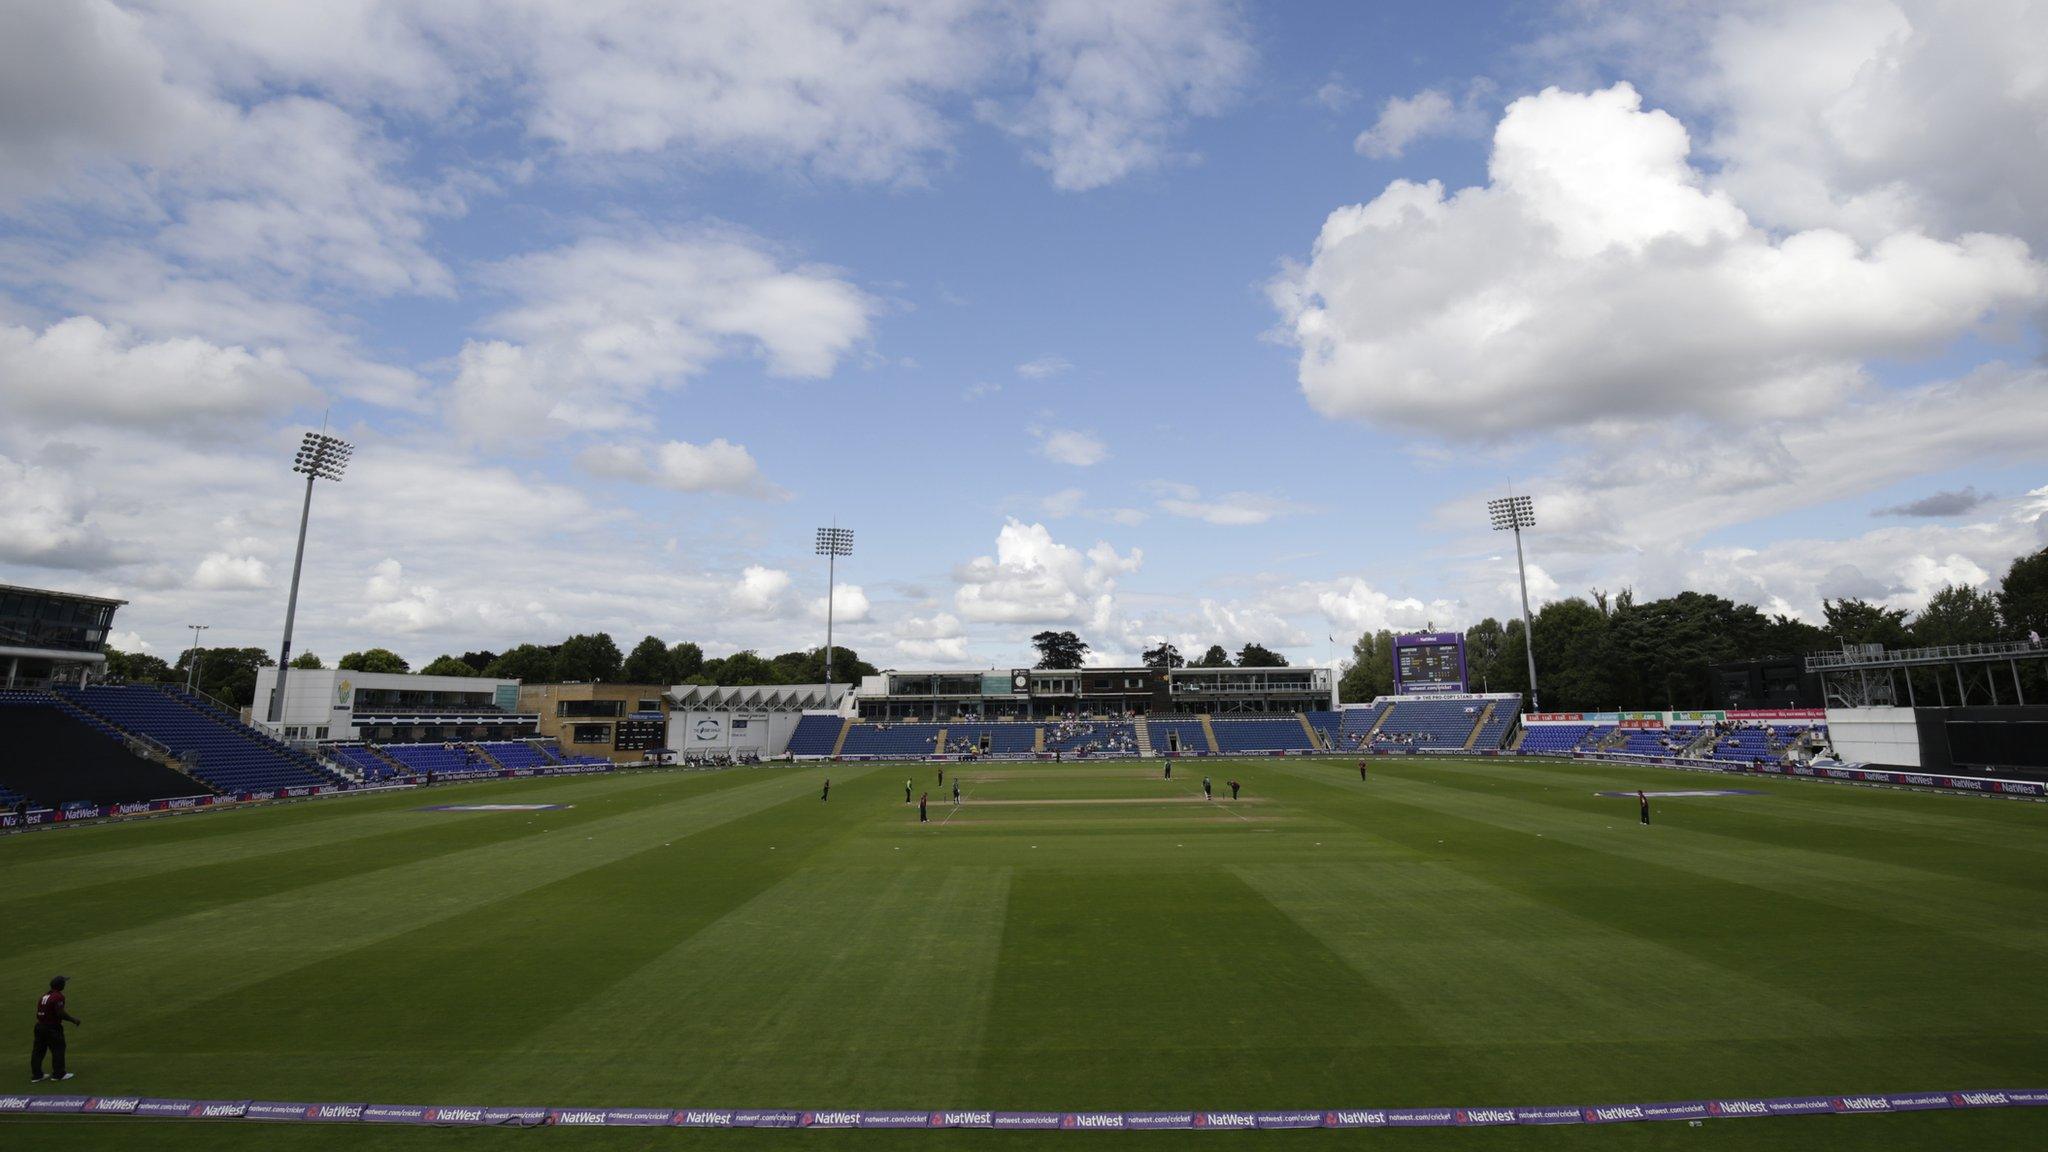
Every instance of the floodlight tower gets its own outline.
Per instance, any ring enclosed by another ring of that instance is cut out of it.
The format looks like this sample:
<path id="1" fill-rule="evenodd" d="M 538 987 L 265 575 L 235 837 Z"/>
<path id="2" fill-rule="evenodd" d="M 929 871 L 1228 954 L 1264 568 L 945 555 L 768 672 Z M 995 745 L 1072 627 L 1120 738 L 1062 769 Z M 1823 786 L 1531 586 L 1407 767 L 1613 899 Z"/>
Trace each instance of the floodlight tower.
<path id="1" fill-rule="evenodd" d="M 1534 527 L 1532 500 L 1527 496 L 1512 496 L 1488 501 L 1488 509 L 1494 530 L 1512 530 L 1515 536 L 1525 638 L 1525 654 L 1528 660 L 1531 711 L 1540 711 L 1535 662 L 1533 655 L 1533 627 L 1527 591 L 1526 570 L 1520 533 L 1522 529 Z"/>
<path id="2" fill-rule="evenodd" d="M 834 601 L 836 593 L 836 559 L 841 556 L 852 556 L 854 531 L 837 529 L 835 519 L 833 527 L 821 527 L 816 530 L 816 554 L 828 556 L 828 623 L 825 672 L 826 695 L 829 703 L 829 689 L 832 683 Z"/>
<path id="3" fill-rule="evenodd" d="M 197 676 L 197 671 L 200 660 L 200 633 L 210 628 L 210 625 L 187 625 L 188 628 L 194 631 L 194 641 L 190 658 L 188 662 L 188 677 L 187 686 L 188 692 L 193 690 L 197 684 L 202 682 Z"/>
<path id="4" fill-rule="evenodd" d="M 267 712 L 267 721 L 274 726 L 281 720 L 286 682 L 291 660 L 292 635 L 314 482 L 322 478 L 339 483 L 353 450 L 352 445 L 323 431 L 306 433 L 296 455 L 292 470 L 307 477 L 277 674 Z"/>

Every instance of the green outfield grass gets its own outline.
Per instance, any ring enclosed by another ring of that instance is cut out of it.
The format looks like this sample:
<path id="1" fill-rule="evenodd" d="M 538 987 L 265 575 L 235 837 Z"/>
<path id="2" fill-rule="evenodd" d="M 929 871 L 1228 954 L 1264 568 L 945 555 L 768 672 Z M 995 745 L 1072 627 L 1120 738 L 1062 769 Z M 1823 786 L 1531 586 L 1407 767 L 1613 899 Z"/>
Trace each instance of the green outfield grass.
<path id="1" fill-rule="evenodd" d="M 1731 1096 L 2048 1085 L 2048 805 L 1796 782 L 1739 782 L 1762 795 L 1658 800 L 1653 827 L 1601 790 L 1713 788 L 1716 778 L 1651 768 L 1482 760 L 1384 760 L 1364 785 L 1347 762 L 1221 760 L 1182 763 L 1169 783 L 1152 763 L 958 766 L 849 764 L 500 782 L 0 837 L 0 975 L 28 1047 L 31 1002 L 53 972 L 71 975 L 73 1089 L 92 1094 L 482 1104 L 1117 1110 L 1592 1103 Z M 1064 1147 L 1072 1144 L 1569 1148 L 2048 1147 L 2048 1110 L 1516 1130 L 1153 1134 L 390 1131 L 64 1120 L 0 1122 L 0 1144 L 21 1148 L 638 1147 Z M 456 813 L 419 810 L 449 803 L 555 803 L 562 811 Z M 1202 773 L 1247 784 L 1241 801 L 1200 799 Z M 905 776 L 932 795 L 931 824 L 902 802 Z M 949 803 L 956 770 L 968 802 Z"/>

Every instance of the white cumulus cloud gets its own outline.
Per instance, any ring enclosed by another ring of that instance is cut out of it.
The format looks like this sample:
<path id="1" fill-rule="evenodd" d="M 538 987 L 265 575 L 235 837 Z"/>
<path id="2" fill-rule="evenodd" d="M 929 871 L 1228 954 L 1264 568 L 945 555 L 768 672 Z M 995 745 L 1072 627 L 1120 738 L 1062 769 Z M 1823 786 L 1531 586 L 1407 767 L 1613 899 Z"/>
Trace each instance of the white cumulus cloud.
<path id="1" fill-rule="evenodd" d="M 1808 415 L 1838 401 L 1863 382 L 1866 359 L 1924 353 L 1975 330 L 2002 309 L 2034 307 L 2048 291 L 2048 276 L 2018 239 L 1973 232 L 1948 241 L 1906 230 L 1865 245 L 1844 232 L 1818 229 L 1777 237 L 1755 226 L 1729 194 L 1708 187 L 1689 162 L 1685 127 L 1665 112 L 1643 109 L 1634 88 L 1620 84 L 1591 94 L 1549 89 L 1511 104 L 1495 132 L 1489 184 L 1447 195 L 1439 184 L 1396 181 L 1372 202 L 1338 209 L 1326 220 L 1309 263 L 1280 277 L 1272 292 L 1300 354 L 1299 381 L 1312 404 L 1326 415 L 1402 424 L 1449 436 L 1486 435 L 1614 417 L 1647 419 L 1739 409 L 1752 419 Z"/>

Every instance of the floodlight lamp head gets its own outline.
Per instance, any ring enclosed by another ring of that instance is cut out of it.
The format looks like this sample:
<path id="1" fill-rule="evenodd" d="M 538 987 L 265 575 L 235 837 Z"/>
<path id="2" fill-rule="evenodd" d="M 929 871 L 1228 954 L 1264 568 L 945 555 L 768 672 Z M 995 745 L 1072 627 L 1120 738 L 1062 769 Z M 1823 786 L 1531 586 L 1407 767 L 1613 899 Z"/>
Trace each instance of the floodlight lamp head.
<path id="1" fill-rule="evenodd" d="M 338 438 L 322 433 L 305 433 L 294 460 L 292 471 L 316 478 L 323 478 L 338 482 L 346 468 L 353 449 L 352 445 Z"/>
<path id="2" fill-rule="evenodd" d="M 1527 496 L 1513 496 L 1505 498 L 1490 500 L 1487 505 L 1493 530 L 1516 530 L 1533 527 L 1535 523 L 1531 498 Z"/>
<path id="3" fill-rule="evenodd" d="M 815 554 L 833 556 L 851 556 L 853 551 L 853 530 L 833 528 L 817 528 Z"/>

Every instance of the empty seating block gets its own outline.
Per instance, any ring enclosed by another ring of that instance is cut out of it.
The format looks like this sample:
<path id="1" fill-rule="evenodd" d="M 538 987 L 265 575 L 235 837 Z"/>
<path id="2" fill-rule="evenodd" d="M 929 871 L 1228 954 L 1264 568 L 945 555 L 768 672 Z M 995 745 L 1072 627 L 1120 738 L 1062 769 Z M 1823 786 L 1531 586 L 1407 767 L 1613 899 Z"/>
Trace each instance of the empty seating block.
<path id="1" fill-rule="evenodd" d="M 939 726 L 919 724 L 884 725 L 855 724 L 849 732 L 841 751 L 843 755 L 921 757 L 935 754 Z"/>
<path id="2" fill-rule="evenodd" d="M 521 741 L 479 743 L 478 747 L 507 769 L 529 769 L 550 766 L 553 762 L 537 745 Z"/>
<path id="3" fill-rule="evenodd" d="M 1162 755 L 1171 752 L 1178 754 L 1206 754 L 1210 748 L 1201 723 L 1198 719 L 1184 718 L 1153 718 L 1148 720 L 1149 739 L 1154 752 Z"/>
<path id="4" fill-rule="evenodd" d="M 1311 750 L 1310 739 L 1298 716 L 1290 715 L 1282 718 L 1236 719 L 1211 718 L 1218 749 L 1224 753 Z"/>
<path id="5" fill-rule="evenodd" d="M 214 787 L 230 792 L 327 785 L 338 781 L 307 756 L 230 716 L 222 709 L 154 687 L 93 685 L 56 690 L 58 696 L 126 731 L 149 737 L 182 759 L 196 752 L 193 774 Z"/>
<path id="6" fill-rule="evenodd" d="M 789 742 L 787 750 L 790 754 L 798 756 L 830 756 L 833 752 L 844 720 L 838 715 L 807 714 L 800 717 Z"/>

